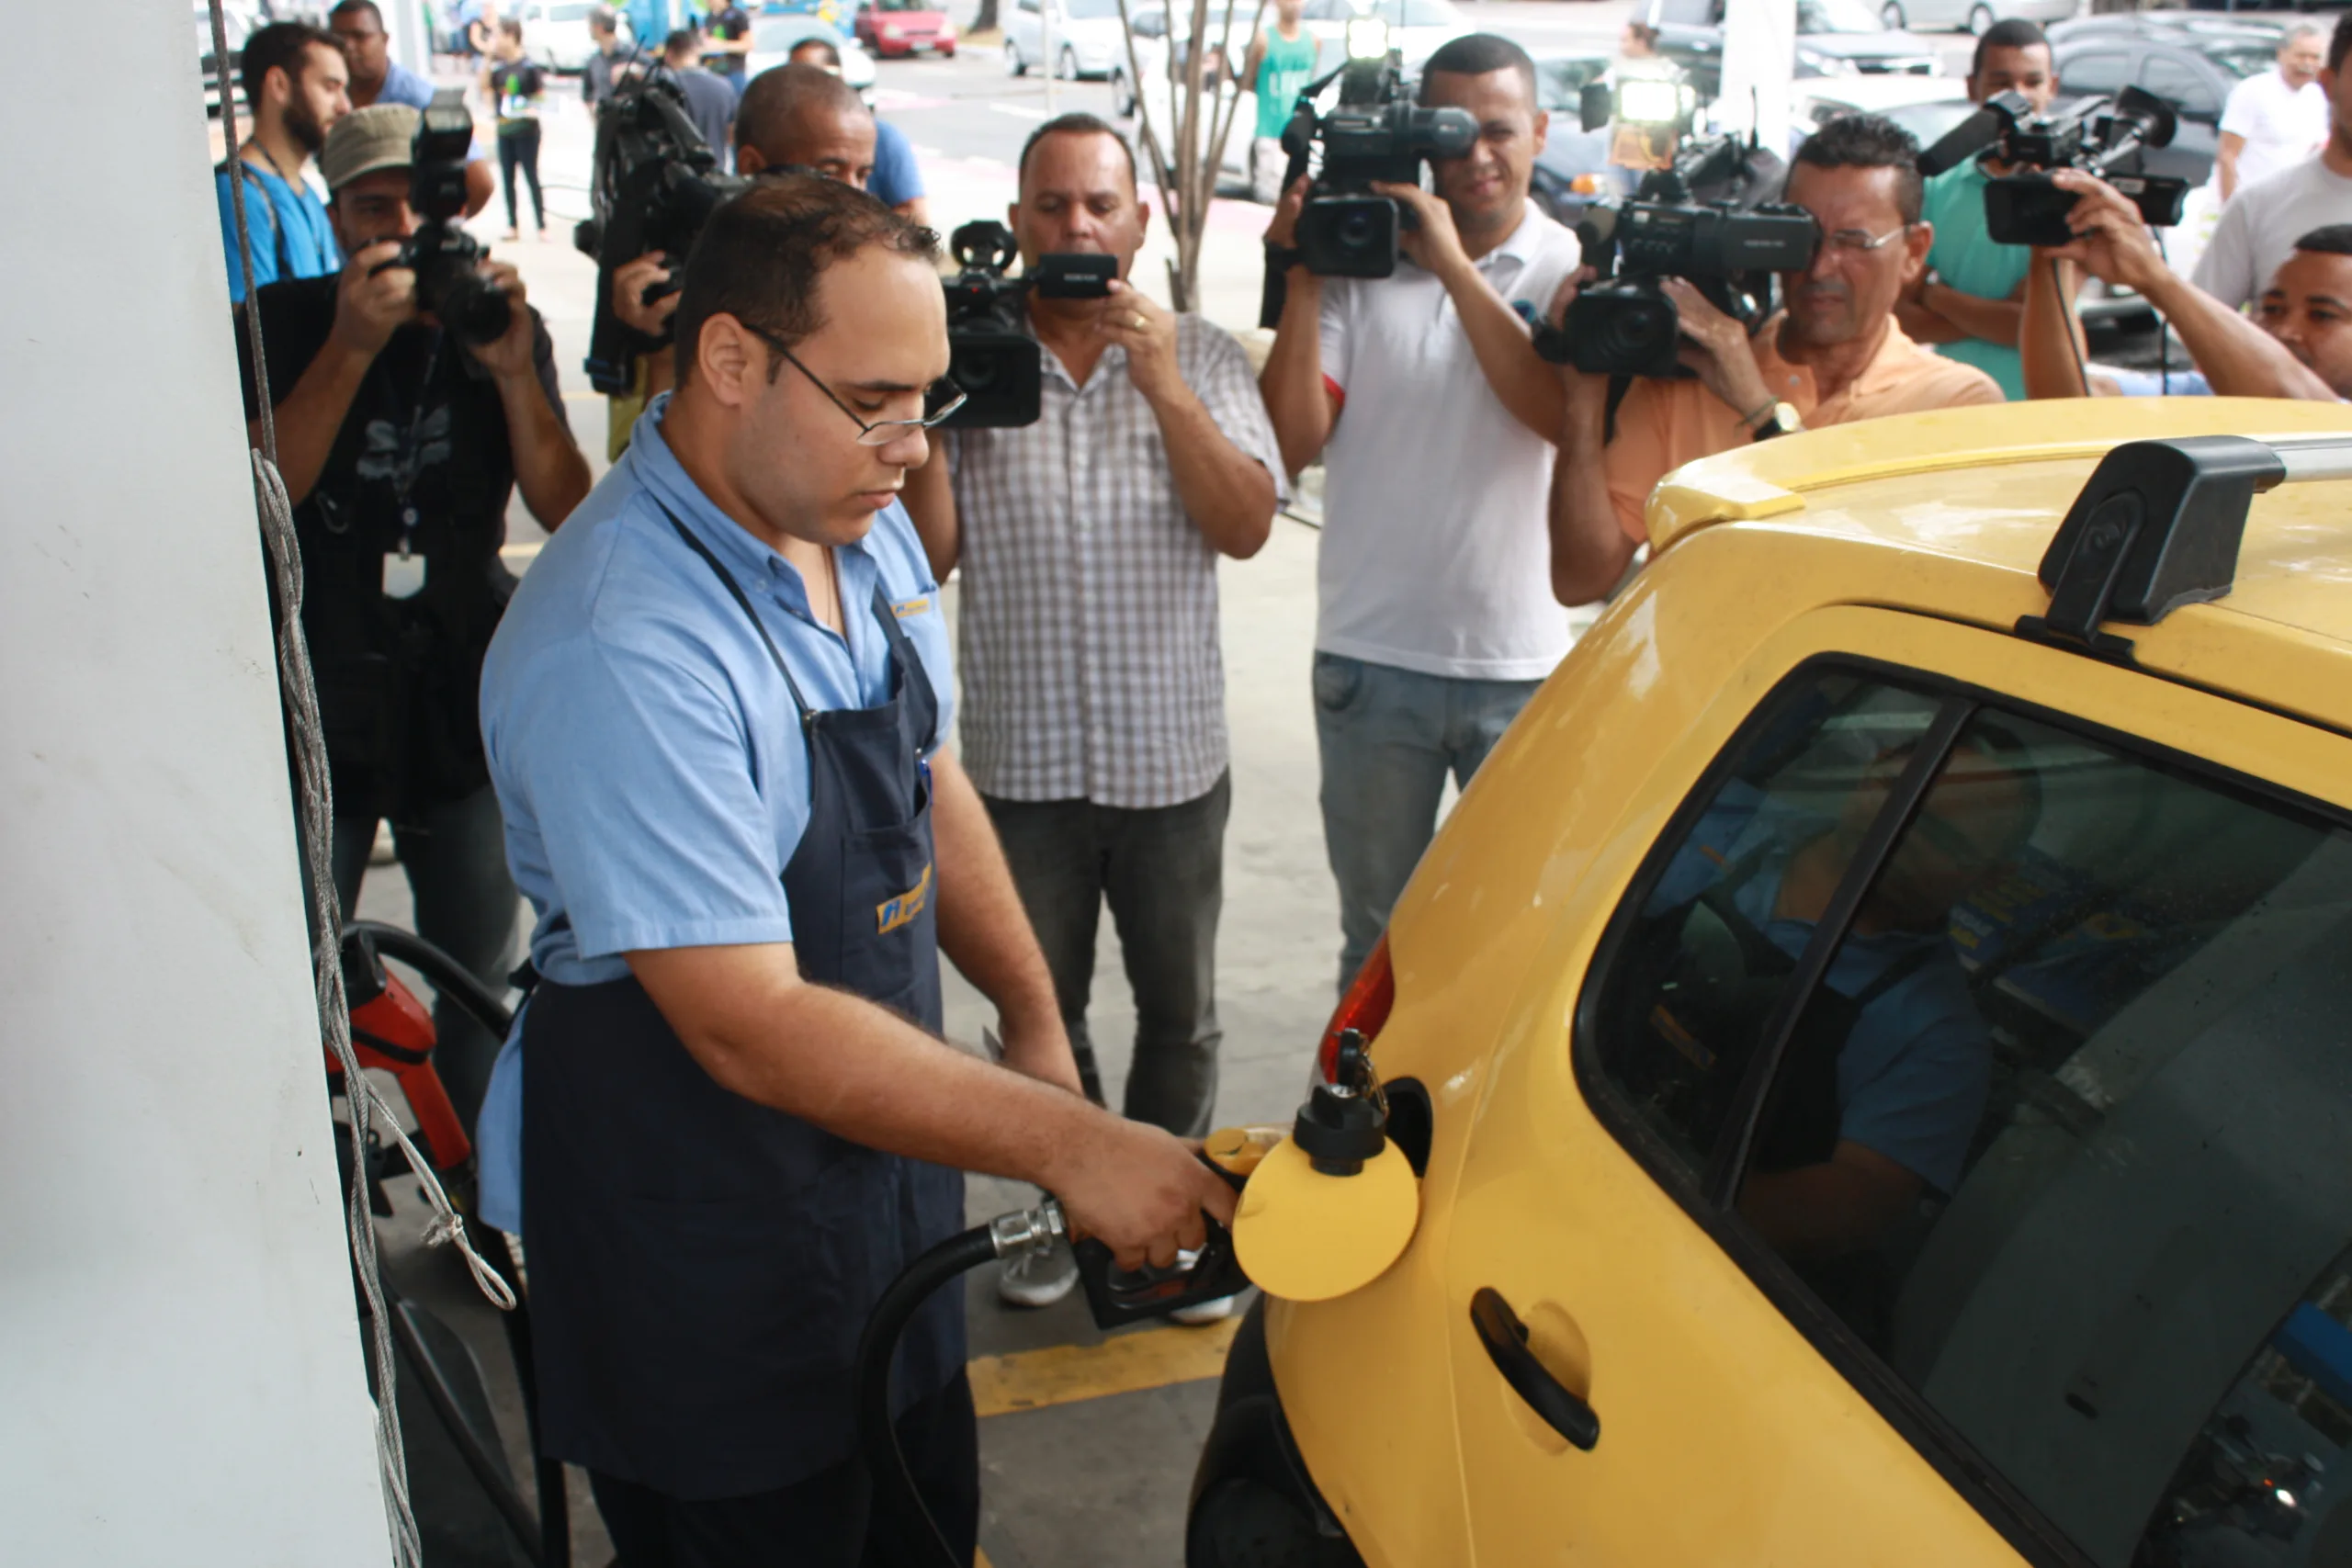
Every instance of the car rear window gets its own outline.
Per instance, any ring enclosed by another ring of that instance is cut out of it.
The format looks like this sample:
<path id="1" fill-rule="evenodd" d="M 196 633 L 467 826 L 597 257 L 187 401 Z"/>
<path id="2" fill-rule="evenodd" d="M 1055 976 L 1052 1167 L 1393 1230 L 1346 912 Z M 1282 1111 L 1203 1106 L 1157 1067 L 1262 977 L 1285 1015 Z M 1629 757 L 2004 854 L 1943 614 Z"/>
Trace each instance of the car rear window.
<path id="1" fill-rule="evenodd" d="M 1906 676 L 1829 667 L 1785 684 L 1680 814 L 1612 925 L 1578 1021 L 1580 1064 L 1603 1115 L 1690 1206 L 1713 1212 L 1758 1280 L 1867 1392 L 1931 1413 L 1920 1440 L 1962 1472 L 1991 1470 L 2100 1568 L 2342 1562 L 2352 1538 L 2352 834 L 2324 810 L 2121 739 Z"/>

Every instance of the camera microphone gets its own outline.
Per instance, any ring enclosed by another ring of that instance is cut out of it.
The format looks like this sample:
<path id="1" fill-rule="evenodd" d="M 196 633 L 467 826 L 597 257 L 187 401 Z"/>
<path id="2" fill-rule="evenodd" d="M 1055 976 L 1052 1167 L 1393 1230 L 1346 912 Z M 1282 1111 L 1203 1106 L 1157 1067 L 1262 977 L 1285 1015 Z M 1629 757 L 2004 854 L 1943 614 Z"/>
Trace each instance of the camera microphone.
<path id="1" fill-rule="evenodd" d="M 2018 93 L 2005 93 L 1988 100 L 1918 156 L 1916 164 L 1922 176 L 1933 178 L 1985 151 L 2022 121 L 2032 118 L 2031 104 Z"/>

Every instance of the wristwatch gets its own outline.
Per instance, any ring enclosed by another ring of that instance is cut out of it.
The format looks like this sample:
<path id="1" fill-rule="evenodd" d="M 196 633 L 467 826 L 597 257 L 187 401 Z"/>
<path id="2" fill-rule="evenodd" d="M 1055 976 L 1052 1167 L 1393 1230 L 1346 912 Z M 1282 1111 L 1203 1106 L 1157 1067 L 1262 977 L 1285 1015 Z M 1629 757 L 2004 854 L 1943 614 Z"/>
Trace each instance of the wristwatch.
<path id="1" fill-rule="evenodd" d="M 1751 439 L 1758 441 L 1781 435 L 1801 433 L 1805 429 L 1798 411 L 1785 400 L 1774 402 L 1760 422 L 1750 424 Z"/>

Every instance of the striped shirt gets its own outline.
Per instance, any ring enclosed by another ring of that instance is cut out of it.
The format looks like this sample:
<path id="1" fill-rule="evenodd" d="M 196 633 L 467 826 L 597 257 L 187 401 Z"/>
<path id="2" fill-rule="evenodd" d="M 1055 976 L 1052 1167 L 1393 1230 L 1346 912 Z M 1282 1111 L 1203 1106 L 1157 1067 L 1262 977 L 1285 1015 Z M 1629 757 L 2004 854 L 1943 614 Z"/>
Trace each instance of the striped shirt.
<path id="1" fill-rule="evenodd" d="M 1228 765 L 1219 626 L 1216 552 L 1182 507 L 1157 419 L 1128 377 L 1125 348 L 1108 347 L 1081 388 L 1042 344 L 1042 418 L 1032 427 L 956 431 L 946 444 L 962 535 L 958 638 L 962 681 L 962 760 L 980 792 L 1003 799 L 1078 800 L 1134 810 L 1176 805 L 1206 795 Z M 1178 316 L 1178 367 L 1227 440 L 1285 484 L 1274 434 L 1243 349 L 1223 330 L 1190 314 Z"/>

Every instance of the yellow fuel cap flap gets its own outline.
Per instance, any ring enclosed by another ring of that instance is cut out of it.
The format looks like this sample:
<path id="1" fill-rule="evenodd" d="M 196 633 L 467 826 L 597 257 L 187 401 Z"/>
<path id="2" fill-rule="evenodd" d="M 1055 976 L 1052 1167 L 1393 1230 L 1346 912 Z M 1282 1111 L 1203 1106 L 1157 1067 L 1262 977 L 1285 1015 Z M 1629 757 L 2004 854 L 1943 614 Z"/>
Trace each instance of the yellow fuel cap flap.
<path id="1" fill-rule="evenodd" d="M 1325 1175 L 1294 1139 L 1285 1139 L 1261 1160 L 1239 1197 L 1232 1231 L 1238 1258 L 1251 1281 L 1271 1295 L 1295 1302 L 1318 1302 L 1344 1294 L 1373 1282 L 1404 1252 L 1418 1225 L 1419 1184 L 1406 1156 L 1390 1142 L 1351 1175 Z"/>

